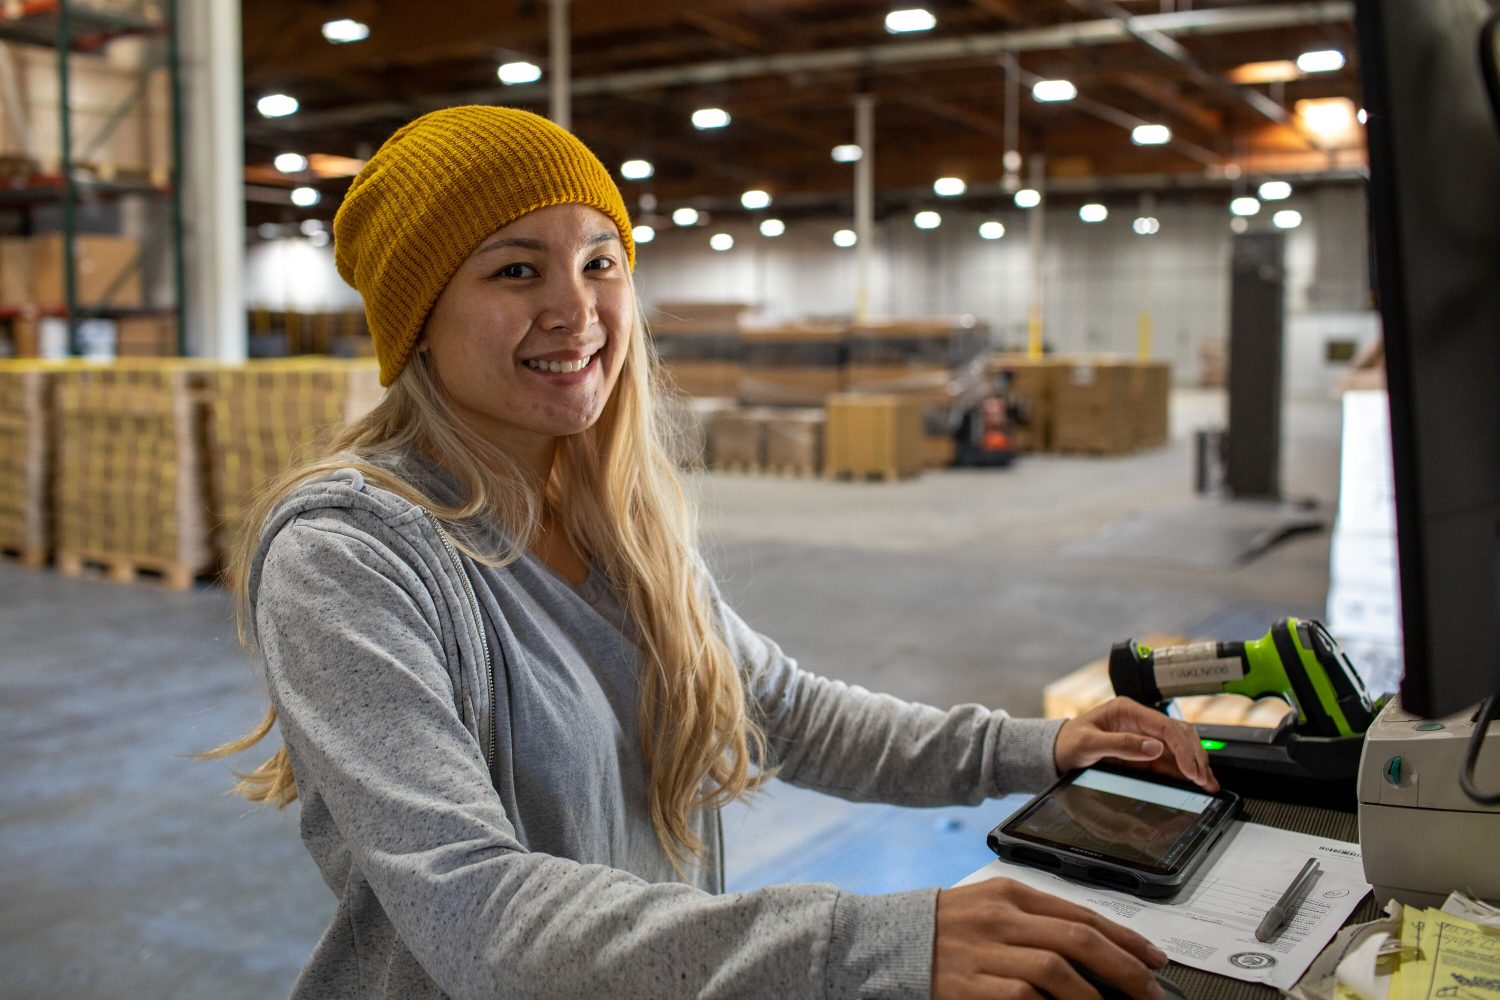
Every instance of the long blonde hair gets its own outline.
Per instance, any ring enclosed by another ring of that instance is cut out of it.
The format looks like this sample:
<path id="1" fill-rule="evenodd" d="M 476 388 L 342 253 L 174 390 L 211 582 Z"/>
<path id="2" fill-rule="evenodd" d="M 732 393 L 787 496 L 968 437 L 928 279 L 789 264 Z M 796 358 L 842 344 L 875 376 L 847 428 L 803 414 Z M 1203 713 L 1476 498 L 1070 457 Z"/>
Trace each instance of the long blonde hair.
<path id="1" fill-rule="evenodd" d="M 339 434 L 322 455 L 277 477 L 259 495 L 230 551 L 225 576 L 235 596 L 241 644 L 254 647 L 249 577 L 261 530 L 275 509 L 296 486 L 317 475 L 353 467 L 375 484 L 425 508 L 451 529 L 453 540 L 468 556 L 493 566 L 517 559 L 534 538 L 544 502 L 558 512 L 567 541 L 596 565 L 620 594 L 638 633 L 642 659 L 638 719 L 649 782 L 649 807 L 656 836 L 676 870 L 703 856 L 706 846 L 691 825 L 696 810 L 719 807 L 758 788 L 771 774 L 757 765 L 765 759 L 766 739 L 757 721 L 750 717 L 739 672 L 721 633 L 698 566 L 695 513 L 669 456 L 667 435 L 654 403 L 661 391 L 659 371 L 646 339 L 646 325 L 637 308 L 619 382 L 594 427 L 560 440 L 546 497 L 538 496 L 518 467 L 494 446 L 467 430 L 447 400 L 427 353 L 415 353 L 373 410 Z M 238 774 L 234 792 L 248 799 L 284 807 L 298 797 L 295 780 L 284 745 L 256 770 Z M 467 491 L 465 503 L 445 505 L 424 494 L 398 473 L 401 460 L 415 453 L 437 456 Z M 269 733 L 277 718 L 274 704 L 254 731 L 199 756 L 220 759 L 249 748 Z M 493 519 L 505 527 L 510 544 L 498 551 L 474 545 L 467 530 Z"/>

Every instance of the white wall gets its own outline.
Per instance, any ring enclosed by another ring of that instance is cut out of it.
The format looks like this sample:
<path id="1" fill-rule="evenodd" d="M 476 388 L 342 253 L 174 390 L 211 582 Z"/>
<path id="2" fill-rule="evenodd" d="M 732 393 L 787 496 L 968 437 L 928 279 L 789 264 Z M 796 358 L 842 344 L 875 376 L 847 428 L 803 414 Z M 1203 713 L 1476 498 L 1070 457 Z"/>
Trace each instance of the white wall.
<path id="1" fill-rule="evenodd" d="M 247 307 L 282 311 L 323 312 L 362 308 L 362 299 L 337 273 L 331 246 L 317 247 L 304 238 L 286 238 L 267 241 L 253 241 L 246 252 L 245 273 L 245 299 Z"/>

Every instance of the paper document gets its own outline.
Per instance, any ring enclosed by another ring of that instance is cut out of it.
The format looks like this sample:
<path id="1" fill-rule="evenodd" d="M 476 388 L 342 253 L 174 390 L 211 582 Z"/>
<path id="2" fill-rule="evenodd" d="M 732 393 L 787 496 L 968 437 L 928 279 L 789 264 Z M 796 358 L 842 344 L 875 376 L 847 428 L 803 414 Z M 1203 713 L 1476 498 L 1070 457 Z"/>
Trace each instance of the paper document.
<path id="1" fill-rule="evenodd" d="M 1401 960 L 1390 986 L 1389 1000 L 1428 1000 L 1432 998 L 1456 998 L 1460 1000 L 1500 1000 L 1500 933 L 1437 909 L 1407 908 L 1403 913 Z"/>
<path id="2" fill-rule="evenodd" d="M 1085 906 L 1145 936 L 1180 964 L 1286 990 L 1293 986 L 1370 889 L 1364 878 L 1359 845 L 1240 821 L 1233 825 L 1176 899 L 1164 902 L 1145 900 L 1127 893 L 1079 885 L 1048 872 L 996 860 L 958 884 L 1005 876 Z M 1269 942 L 1256 941 L 1255 928 L 1309 858 L 1316 858 L 1323 870 L 1283 929 Z"/>

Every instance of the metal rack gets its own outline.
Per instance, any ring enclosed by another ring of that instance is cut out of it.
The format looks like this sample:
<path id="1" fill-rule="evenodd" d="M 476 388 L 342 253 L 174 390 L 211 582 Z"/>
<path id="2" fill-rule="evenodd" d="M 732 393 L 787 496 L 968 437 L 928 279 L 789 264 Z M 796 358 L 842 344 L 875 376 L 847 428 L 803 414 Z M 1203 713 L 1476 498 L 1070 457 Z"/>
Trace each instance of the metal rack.
<path id="1" fill-rule="evenodd" d="M 43 151 L 32 149 L 30 163 L 0 179 L 0 210 L 31 214 L 40 204 L 61 206 L 63 302 L 37 302 L 28 307 L 0 309 L 2 318 L 56 316 L 67 320 L 69 353 L 80 353 L 79 325 L 87 319 L 136 315 L 174 315 L 176 323 L 178 355 L 184 353 L 185 279 L 182 173 L 183 148 L 177 0 L 110 0 L 107 7 L 69 0 L 15 0 L 0 6 L 0 40 L 48 48 L 56 52 L 59 148 L 55 169 L 47 169 L 36 159 Z M 80 201 L 140 198 L 166 203 L 168 211 L 146 231 L 134 259 L 95 301 L 81 301 L 77 269 Z M 71 54 L 101 52 L 112 40 L 128 36 L 159 36 L 164 42 L 151 64 L 140 66 L 137 83 L 108 114 L 94 135 L 74 144 Z M 167 72 L 170 133 L 167 163 L 135 177 L 91 170 L 90 162 L 132 112 L 145 104 L 151 73 L 164 65 Z M 153 305 L 147 297 L 138 306 L 120 307 L 112 301 L 130 274 L 139 274 L 147 262 L 168 256 L 173 302 Z"/>

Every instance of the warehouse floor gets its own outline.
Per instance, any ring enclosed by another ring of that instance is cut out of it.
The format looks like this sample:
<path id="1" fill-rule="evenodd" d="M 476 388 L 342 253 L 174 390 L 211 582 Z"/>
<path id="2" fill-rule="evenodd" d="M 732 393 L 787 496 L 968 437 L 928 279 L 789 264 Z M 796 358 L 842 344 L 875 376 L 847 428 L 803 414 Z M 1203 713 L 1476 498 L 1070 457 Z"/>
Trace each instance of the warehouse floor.
<path id="1" fill-rule="evenodd" d="M 1285 494 L 1317 503 L 1325 528 L 1294 534 L 1244 562 L 1232 558 L 1274 533 L 1286 510 L 1195 498 L 1190 487 L 1192 429 L 1223 420 L 1223 394 L 1192 391 L 1174 396 L 1172 444 L 1153 453 L 1106 459 L 1030 455 L 1009 470 L 950 470 L 891 485 L 710 475 L 699 477 L 710 560 L 736 610 L 810 669 L 932 704 L 980 701 L 1021 714 L 1038 714 L 1043 686 L 1127 637 L 1158 631 L 1247 639 L 1282 614 L 1321 615 L 1327 583 L 1328 533 L 1337 492 L 1339 411 L 1329 400 L 1291 401 L 1285 417 Z M 332 911 L 332 899 L 298 840 L 295 811 L 256 810 L 226 795 L 227 767 L 185 760 L 184 755 L 245 731 L 265 707 L 247 658 L 236 648 L 228 598 L 211 587 L 184 594 L 32 571 L 0 561 L 0 704 L 0 844 L 0 997 L 261 998 L 285 994 Z M 736 806 L 726 816 L 731 885 L 738 889 L 791 879 L 829 880 L 861 892 L 950 882 L 986 861 L 982 837 L 1000 806 L 925 811 L 851 805 L 775 784 L 752 807 Z"/>

